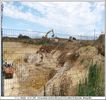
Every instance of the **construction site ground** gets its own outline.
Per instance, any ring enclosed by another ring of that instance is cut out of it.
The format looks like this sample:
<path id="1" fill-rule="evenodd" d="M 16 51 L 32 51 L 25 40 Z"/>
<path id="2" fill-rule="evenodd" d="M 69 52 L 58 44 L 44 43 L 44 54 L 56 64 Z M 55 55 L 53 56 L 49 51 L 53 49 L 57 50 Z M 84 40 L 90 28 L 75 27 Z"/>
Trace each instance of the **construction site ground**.
<path id="1" fill-rule="evenodd" d="M 7 40 L 9 41 L 3 41 L 3 60 L 8 62 L 8 63 L 12 62 L 14 67 L 15 71 L 14 75 L 12 79 L 4 79 L 4 95 L 7 96 L 40 96 L 38 95 L 43 96 L 45 95 L 50 96 L 55 95 L 59 95 L 59 92 L 62 85 L 63 84 L 69 88 L 68 93 L 66 90 L 66 95 L 70 96 L 71 95 L 75 96 L 76 94 L 76 89 L 80 81 L 83 81 L 88 75 L 88 68 L 91 63 L 93 59 L 93 63 L 98 62 L 103 68 L 104 64 L 104 57 L 100 51 L 98 54 L 98 49 L 95 44 L 96 41 L 82 41 L 76 40 L 74 41 L 62 40 L 58 43 L 54 45 L 41 45 L 15 41 Z M 63 87 L 63 89 L 66 88 L 67 87 Z M 66 83 L 63 82 L 65 81 Z"/>

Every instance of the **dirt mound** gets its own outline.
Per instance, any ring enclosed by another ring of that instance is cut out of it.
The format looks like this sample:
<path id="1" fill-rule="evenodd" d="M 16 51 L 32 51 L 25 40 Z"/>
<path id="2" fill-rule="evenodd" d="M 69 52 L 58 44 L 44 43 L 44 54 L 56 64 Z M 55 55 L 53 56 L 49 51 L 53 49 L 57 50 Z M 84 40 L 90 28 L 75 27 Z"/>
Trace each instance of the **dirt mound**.
<path id="1" fill-rule="evenodd" d="M 19 96 L 20 95 L 25 96 L 36 95 L 36 92 L 35 91 L 39 89 L 46 84 L 47 81 L 49 80 L 55 75 L 56 71 L 55 69 L 47 67 L 42 64 L 39 65 L 34 63 L 26 62 L 28 63 L 21 62 L 23 63 L 20 63 L 16 64 L 16 74 L 18 78 L 20 86 Z M 31 92 L 32 93 L 29 93 L 29 89 Z"/>
<path id="2" fill-rule="evenodd" d="M 56 95 L 56 96 L 63 95 L 67 96 L 74 95 L 75 97 L 76 93 L 76 89 L 80 81 L 83 81 L 87 76 L 88 78 L 88 71 L 89 67 L 92 63 L 96 63 L 100 66 L 105 66 L 103 65 L 104 63 L 104 57 L 102 55 L 98 55 L 98 51 L 95 47 L 91 46 L 85 46 L 87 47 L 83 47 L 76 51 L 79 55 L 77 58 L 77 59 L 74 60 L 74 64 L 72 66 L 71 63 L 70 64 L 71 60 L 72 59 L 65 60 L 63 66 L 62 66 L 51 80 L 47 82 L 46 86 L 45 93 L 47 96 Z M 65 83 L 62 81 L 65 80 Z M 66 56 L 63 57 L 65 59 Z M 64 54 L 66 55 L 67 53 Z M 70 53 L 69 55 L 71 55 Z"/>
<path id="3" fill-rule="evenodd" d="M 56 68 L 56 64 L 57 64 L 56 58 L 59 54 L 59 52 L 55 52 L 54 55 L 51 56 L 51 54 L 46 55 L 46 53 L 44 52 L 42 52 L 43 58 L 41 61 L 41 54 L 39 53 L 32 53 L 34 54 L 28 53 L 22 57 L 20 57 L 15 60 L 14 61 L 15 66 L 16 70 L 16 74 L 19 80 L 20 88 L 19 95 L 25 96 L 26 94 L 26 96 L 29 95 L 27 96 L 33 95 L 37 95 L 35 91 L 39 90 L 40 88 L 44 87 L 44 86 L 48 80 L 50 80 L 56 73 L 57 72 L 55 68 Z M 29 90 L 31 91 L 29 94 Z"/>
<path id="4" fill-rule="evenodd" d="M 100 35 L 98 39 L 96 40 L 94 44 L 97 48 L 98 49 L 98 53 L 99 53 L 104 56 L 105 56 L 105 34 L 101 34 L 103 35 Z"/>
<path id="5" fill-rule="evenodd" d="M 102 34 L 102 36 L 101 34 L 97 40 L 98 42 L 102 42 L 103 43 L 105 39 L 105 34 Z"/>

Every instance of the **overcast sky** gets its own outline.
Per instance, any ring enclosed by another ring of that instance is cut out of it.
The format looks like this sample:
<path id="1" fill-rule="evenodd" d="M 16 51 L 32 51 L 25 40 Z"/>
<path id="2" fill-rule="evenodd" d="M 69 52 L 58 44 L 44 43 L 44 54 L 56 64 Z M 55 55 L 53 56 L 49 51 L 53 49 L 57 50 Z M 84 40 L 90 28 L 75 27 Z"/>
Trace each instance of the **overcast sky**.
<path id="1" fill-rule="evenodd" d="M 93 34 L 94 29 L 96 30 L 96 34 L 100 34 L 101 31 L 104 31 L 104 10 L 105 10 L 104 6 L 104 2 L 8 2 L 4 2 L 4 11 L 3 16 L 4 14 L 3 21 L 3 27 L 5 28 L 20 29 L 25 30 L 29 30 L 33 31 L 33 30 L 37 31 L 46 32 L 50 30 L 51 29 L 53 29 L 57 36 L 64 37 L 66 37 L 72 35 L 80 35 L 78 34 L 88 35 L 92 36 Z M 38 33 L 36 34 L 42 35 L 42 33 Z M 19 33 L 14 33 L 17 34 Z"/>

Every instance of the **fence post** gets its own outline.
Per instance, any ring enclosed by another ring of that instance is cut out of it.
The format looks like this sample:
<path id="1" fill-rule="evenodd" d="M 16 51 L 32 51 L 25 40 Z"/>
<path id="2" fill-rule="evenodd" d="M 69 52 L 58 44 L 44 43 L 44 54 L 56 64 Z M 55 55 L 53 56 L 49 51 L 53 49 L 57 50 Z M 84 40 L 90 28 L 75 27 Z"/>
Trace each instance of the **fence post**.
<path id="1" fill-rule="evenodd" d="M 46 96 L 46 86 L 44 84 L 44 96 Z"/>
<path id="2" fill-rule="evenodd" d="M 94 30 L 94 41 L 95 39 L 95 28 Z"/>
<path id="3" fill-rule="evenodd" d="M 3 48 L 2 44 L 3 40 L 2 42 L 3 29 L 2 26 L 3 14 L 3 4 L 1 0 L 1 96 L 4 96 L 4 83 L 3 70 L 3 50 L 2 46 Z"/>

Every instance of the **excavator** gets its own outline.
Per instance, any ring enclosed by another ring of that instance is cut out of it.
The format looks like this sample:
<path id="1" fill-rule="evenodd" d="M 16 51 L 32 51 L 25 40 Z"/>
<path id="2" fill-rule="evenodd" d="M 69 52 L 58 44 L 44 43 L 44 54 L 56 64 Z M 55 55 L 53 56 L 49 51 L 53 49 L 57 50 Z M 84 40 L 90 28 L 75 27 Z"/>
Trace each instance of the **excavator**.
<path id="1" fill-rule="evenodd" d="M 47 32 L 45 36 L 42 37 L 49 38 L 47 37 L 49 33 L 52 33 L 52 37 L 54 37 L 54 30 L 52 28 L 51 30 Z"/>
<path id="2" fill-rule="evenodd" d="M 54 35 L 54 30 L 52 28 L 51 30 L 47 32 L 45 36 L 42 37 L 42 41 L 49 42 L 51 40 L 48 38 L 48 34 L 52 33 L 52 38 L 54 38 L 55 34 Z"/>
<path id="3" fill-rule="evenodd" d="M 3 67 L 3 73 L 5 78 L 8 79 L 9 78 L 13 78 L 13 76 L 15 69 L 13 68 L 13 64 L 9 64 L 6 62 L 4 62 Z"/>
<path id="4" fill-rule="evenodd" d="M 57 35 L 54 34 L 54 30 L 52 28 L 51 30 L 47 32 L 45 36 L 42 37 L 42 40 L 46 42 L 53 41 L 51 42 L 58 43 L 59 42 L 59 38 L 55 36 Z M 51 35 L 52 38 L 48 38 L 48 34 L 49 34 L 52 33 L 52 37 Z"/>
<path id="5" fill-rule="evenodd" d="M 52 32 L 52 37 L 54 37 L 54 30 L 53 29 L 49 31 L 48 31 L 45 36 L 46 38 L 48 34 Z"/>

